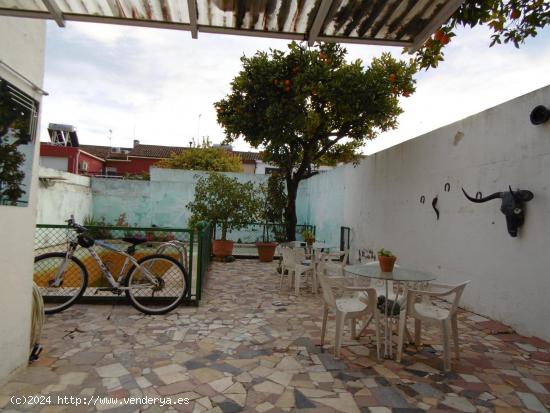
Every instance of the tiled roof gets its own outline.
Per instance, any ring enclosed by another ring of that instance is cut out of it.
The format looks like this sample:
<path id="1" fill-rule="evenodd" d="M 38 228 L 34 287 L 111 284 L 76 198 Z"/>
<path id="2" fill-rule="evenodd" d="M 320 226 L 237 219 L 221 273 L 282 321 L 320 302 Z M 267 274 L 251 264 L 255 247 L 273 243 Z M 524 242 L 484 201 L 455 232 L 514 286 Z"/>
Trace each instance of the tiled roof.
<path id="1" fill-rule="evenodd" d="M 173 153 L 179 154 L 184 150 L 189 148 L 167 146 L 138 144 L 130 151 L 129 156 L 134 157 L 168 158 Z"/>
<path id="2" fill-rule="evenodd" d="M 232 153 L 240 157 L 242 161 L 262 160 L 262 154 L 259 152 L 250 152 L 232 151 Z"/>
<path id="3" fill-rule="evenodd" d="M 132 157 L 157 158 L 168 158 L 173 153 L 178 154 L 185 150 L 191 149 L 186 147 L 168 146 L 139 144 L 132 148 L 119 148 L 123 151 L 128 151 L 128 153 L 124 153 L 114 152 L 109 146 L 85 145 L 80 145 L 80 149 L 93 155 L 105 159 L 109 158 Z M 257 152 L 229 151 L 232 153 L 240 157 L 243 162 L 249 161 L 262 160 L 261 153 Z"/>

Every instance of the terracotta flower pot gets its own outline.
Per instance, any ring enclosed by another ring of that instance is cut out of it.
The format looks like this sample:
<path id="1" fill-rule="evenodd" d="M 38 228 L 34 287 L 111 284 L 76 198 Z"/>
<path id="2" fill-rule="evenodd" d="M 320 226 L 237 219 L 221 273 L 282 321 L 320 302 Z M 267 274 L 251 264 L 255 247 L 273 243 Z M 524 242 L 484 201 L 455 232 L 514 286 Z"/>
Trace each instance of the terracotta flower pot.
<path id="1" fill-rule="evenodd" d="M 274 242 L 257 242 L 256 245 L 258 249 L 259 261 L 262 262 L 272 262 L 274 257 L 276 247 L 278 244 Z"/>
<path id="2" fill-rule="evenodd" d="M 233 247 L 234 242 L 230 240 L 214 240 L 212 245 L 213 251 L 214 256 L 221 258 L 224 258 L 232 255 Z"/>
<path id="3" fill-rule="evenodd" d="M 379 264 L 382 272 L 392 272 L 395 264 L 396 258 L 395 256 L 378 256 Z"/>

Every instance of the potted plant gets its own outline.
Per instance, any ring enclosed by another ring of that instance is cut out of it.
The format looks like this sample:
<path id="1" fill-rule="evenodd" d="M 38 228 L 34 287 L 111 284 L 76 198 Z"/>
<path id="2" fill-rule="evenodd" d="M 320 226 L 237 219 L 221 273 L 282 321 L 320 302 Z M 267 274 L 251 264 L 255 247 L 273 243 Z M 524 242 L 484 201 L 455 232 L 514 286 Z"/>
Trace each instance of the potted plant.
<path id="1" fill-rule="evenodd" d="M 304 240 L 308 246 L 312 246 L 312 245 L 315 241 L 315 235 L 309 228 L 305 228 L 302 232 L 302 236 Z"/>
<path id="2" fill-rule="evenodd" d="M 280 234 L 277 229 L 283 221 L 284 209 L 287 201 L 284 186 L 283 177 L 278 174 L 272 174 L 269 178 L 267 184 L 262 186 L 263 206 L 260 215 L 264 222 L 262 237 L 262 241 L 256 243 L 258 250 L 258 254 L 260 262 L 272 262 L 274 257 L 275 251 L 278 243 L 271 241 L 270 233 L 274 234 L 276 241 L 280 240 Z"/>
<path id="3" fill-rule="evenodd" d="M 218 173 L 209 173 L 207 177 L 201 175 L 197 180 L 194 200 L 186 205 L 192 214 L 188 222 L 193 229 L 197 223 L 201 221 L 211 222 L 221 228 L 221 237 L 213 241 L 213 254 L 219 258 L 224 258 L 232 255 L 234 241 L 226 239 L 228 231 L 239 230 L 247 226 L 249 222 L 254 222 L 257 218 L 261 202 L 257 194 L 256 188 L 252 182 L 241 183 L 237 179 Z"/>
<path id="4" fill-rule="evenodd" d="M 392 272 L 396 259 L 392 252 L 383 248 L 378 251 L 378 258 L 380 267 L 382 272 Z"/>

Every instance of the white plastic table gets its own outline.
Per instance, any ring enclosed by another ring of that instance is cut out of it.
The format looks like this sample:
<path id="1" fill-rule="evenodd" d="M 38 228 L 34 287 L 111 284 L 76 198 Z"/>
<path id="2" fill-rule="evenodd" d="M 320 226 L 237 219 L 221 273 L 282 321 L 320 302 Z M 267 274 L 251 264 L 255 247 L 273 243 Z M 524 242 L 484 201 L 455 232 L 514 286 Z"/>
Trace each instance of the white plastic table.
<path id="1" fill-rule="evenodd" d="M 392 332 L 390 328 L 390 317 L 394 312 L 395 306 L 398 301 L 401 283 L 427 283 L 436 279 L 436 276 L 429 274 L 399 267 L 394 267 L 393 272 L 382 272 L 379 265 L 369 264 L 361 264 L 357 265 L 349 265 L 344 268 L 344 271 L 360 277 L 383 280 L 385 285 L 385 297 L 386 297 L 383 314 L 384 318 L 384 358 L 392 358 Z M 397 284 L 395 295 L 391 309 L 388 308 L 389 286 L 389 280 Z"/>

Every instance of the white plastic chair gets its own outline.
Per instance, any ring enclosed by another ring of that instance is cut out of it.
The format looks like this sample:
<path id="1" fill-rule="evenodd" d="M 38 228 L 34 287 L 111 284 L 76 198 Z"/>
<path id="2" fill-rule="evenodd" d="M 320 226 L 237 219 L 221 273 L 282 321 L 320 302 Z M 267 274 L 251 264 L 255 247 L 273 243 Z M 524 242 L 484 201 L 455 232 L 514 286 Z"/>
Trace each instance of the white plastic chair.
<path id="1" fill-rule="evenodd" d="M 299 297 L 299 292 L 302 276 L 308 273 L 312 273 L 312 291 L 316 293 L 317 287 L 316 278 L 313 270 L 313 266 L 305 265 L 301 264 L 302 260 L 302 256 L 299 249 L 282 248 L 282 253 L 283 259 L 280 286 L 281 289 L 282 287 L 285 272 L 288 272 L 290 286 L 294 280 L 295 295 Z"/>
<path id="2" fill-rule="evenodd" d="M 348 257 L 349 251 L 336 251 L 338 252 L 325 253 L 321 255 L 320 260 L 324 260 L 325 267 L 327 270 L 336 274 L 341 277 L 345 276 L 344 268 L 347 264 Z M 334 261 L 341 259 L 343 261 Z"/>
<path id="3" fill-rule="evenodd" d="M 342 342 L 343 330 L 346 321 L 350 319 L 352 339 L 358 339 L 356 332 L 356 320 L 370 315 L 363 329 L 374 319 L 375 323 L 376 346 L 377 350 L 377 357 L 380 357 L 379 313 L 376 307 L 376 292 L 373 288 L 369 288 L 353 286 L 346 286 L 345 282 L 350 280 L 344 277 L 328 277 L 325 273 L 322 262 L 318 271 L 318 278 L 322 289 L 323 301 L 323 319 L 321 333 L 321 346 L 323 346 L 326 333 L 326 328 L 329 311 L 333 311 L 336 316 L 335 346 L 334 350 L 336 359 L 340 357 L 340 351 Z M 356 293 L 352 296 L 345 296 L 344 293 Z M 365 295 L 357 295 L 358 291 Z"/>
<path id="4" fill-rule="evenodd" d="M 430 284 L 430 289 L 433 288 L 444 290 L 439 292 L 406 289 L 406 307 L 402 311 L 400 315 L 399 325 L 398 344 L 397 361 L 400 362 L 402 354 L 403 343 L 406 325 L 406 320 L 409 316 L 415 318 L 415 336 L 416 346 L 419 347 L 421 339 L 421 322 L 426 322 L 438 325 L 441 327 L 443 338 L 444 371 L 449 371 L 451 366 L 450 359 L 450 337 L 452 332 L 456 359 L 459 359 L 459 352 L 457 311 L 461 296 L 466 286 L 471 281 L 467 281 L 463 283 L 455 286 L 439 284 Z M 435 305 L 429 300 L 432 298 L 443 298 L 451 295 L 454 294 L 454 298 L 449 309 L 445 309 Z"/>

